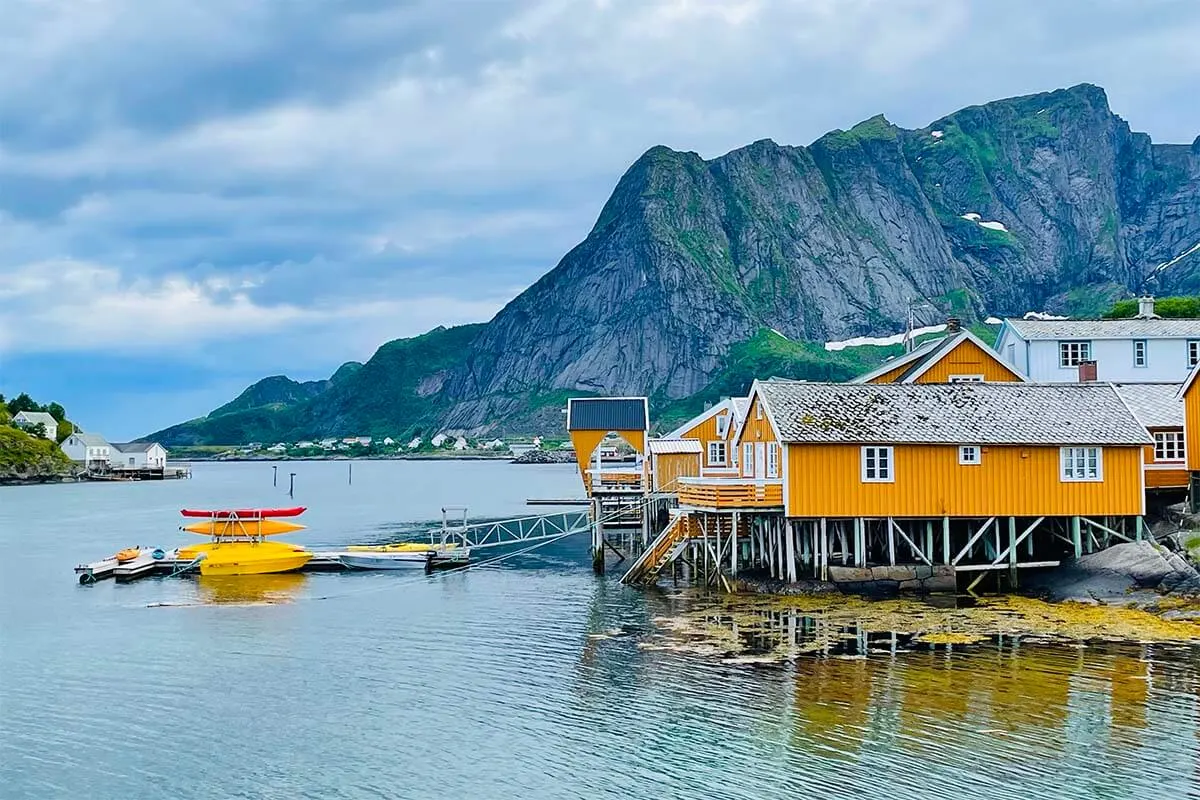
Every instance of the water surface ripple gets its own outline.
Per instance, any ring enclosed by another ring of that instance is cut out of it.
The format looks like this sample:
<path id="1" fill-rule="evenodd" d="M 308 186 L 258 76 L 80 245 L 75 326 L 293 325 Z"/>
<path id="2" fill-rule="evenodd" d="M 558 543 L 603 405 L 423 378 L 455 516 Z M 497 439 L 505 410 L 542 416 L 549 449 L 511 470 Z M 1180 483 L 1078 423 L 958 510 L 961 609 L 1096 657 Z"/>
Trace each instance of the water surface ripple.
<path id="1" fill-rule="evenodd" d="M 1200 671 L 1195 648 L 1165 644 L 1060 645 L 1004 641 L 950 649 L 871 640 L 865 653 L 800 654 L 773 665 L 732 664 L 710 655 L 655 648 L 662 617 L 686 611 L 687 601 L 668 593 L 636 591 L 591 574 L 582 539 L 559 542 L 488 569 L 434 577 L 385 574 L 303 574 L 232 580 L 150 579 L 129 585 L 75 586 L 70 567 L 134 543 L 172 546 L 188 540 L 175 529 L 180 506 L 287 504 L 265 464 L 200 465 L 192 481 L 124 486 L 88 485 L 0 489 L 0 689 L 0 797 L 194 798 L 746 798 L 1175 798 L 1200 796 Z M 476 518 L 527 514 L 526 496 L 574 496 L 579 486 L 572 467 L 468 463 L 359 463 L 349 486 L 344 463 L 305 463 L 283 467 L 298 473 L 296 501 L 310 506 L 309 530 L 292 538 L 317 548 L 428 528 L 444 505 L 467 504 Z"/>

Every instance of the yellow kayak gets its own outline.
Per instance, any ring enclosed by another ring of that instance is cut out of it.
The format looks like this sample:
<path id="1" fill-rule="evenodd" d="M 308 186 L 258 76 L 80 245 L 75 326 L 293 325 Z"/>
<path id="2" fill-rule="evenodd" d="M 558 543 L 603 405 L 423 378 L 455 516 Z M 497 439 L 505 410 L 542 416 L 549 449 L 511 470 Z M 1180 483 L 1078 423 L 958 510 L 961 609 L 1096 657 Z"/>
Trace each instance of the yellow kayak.
<path id="1" fill-rule="evenodd" d="M 457 544 L 439 545 L 434 545 L 416 542 L 405 542 L 396 544 L 374 545 L 352 545 L 347 547 L 346 551 L 363 552 L 426 552 L 432 550 L 442 551 L 457 548 Z"/>
<path id="2" fill-rule="evenodd" d="M 227 520 L 219 519 L 193 523 L 181 527 L 181 530 L 200 535 L 222 537 L 270 536 L 302 530 L 306 527 L 300 524 L 273 519 L 253 520 Z"/>
<path id="3" fill-rule="evenodd" d="M 313 557 L 313 553 L 298 545 L 279 542 L 212 542 L 183 548 L 178 551 L 179 559 L 194 559 L 200 555 L 205 555 L 199 566 L 201 575 L 252 575 L 287 572 L 301 568 Z"/>

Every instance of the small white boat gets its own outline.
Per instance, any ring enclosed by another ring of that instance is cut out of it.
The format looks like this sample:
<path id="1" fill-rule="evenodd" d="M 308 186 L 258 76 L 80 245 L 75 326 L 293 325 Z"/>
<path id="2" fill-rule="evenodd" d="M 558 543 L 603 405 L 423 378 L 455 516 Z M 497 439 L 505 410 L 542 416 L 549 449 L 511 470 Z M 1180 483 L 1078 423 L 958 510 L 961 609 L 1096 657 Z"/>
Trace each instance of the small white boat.
<path id="1" fill-rule="evenodd" d="M 368 552 L 364 551 L 346 552 L 340 553 L 338 559 L 348 568 L 372 570 L 383 570 L 421 568 L 426 568 L 430 563 L 434 555 L 434 550 L 382 551 Z"/>

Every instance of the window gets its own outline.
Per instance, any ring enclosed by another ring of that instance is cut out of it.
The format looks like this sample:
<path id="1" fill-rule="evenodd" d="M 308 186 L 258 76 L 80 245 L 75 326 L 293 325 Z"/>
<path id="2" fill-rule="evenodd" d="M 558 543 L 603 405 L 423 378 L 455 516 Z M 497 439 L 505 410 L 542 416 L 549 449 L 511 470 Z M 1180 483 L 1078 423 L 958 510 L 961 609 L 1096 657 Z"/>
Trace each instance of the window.
<path id="1" fill-rule="evenodd" d="M 1200 340 L 1189 340 L 1187 343 L 1187 366 L 1190 368 L 1194 367 L 1200 360 Z"/>
<path id="2" fill-rule="evenodd" d="M 756 403 L 756 419 L 760 420 L 763 419 L 763 412 L 762 408 L 761 403 Z"/>
<path id="3" fill-rule="evenodd" d="M 964 465 L 979 465 L 981 462 L 981 450 L 979 446 L 969 445 L 959 447 L 959 464 Z"/>
<path id="4" fill-rule="evenodd" d="M 716 418 L 716 434 L 720 439 L 725 437 L 728 429 L 729 415 L 727 414 L 722 414 Z"/>
<path id="5" fill-rule="evenodd" d="M 1076 367 L 1082 362 L 1091 360 L 1091 343 L 1087 341 L 1063 341 L 1059 343 L 1060 353 L 1060 367 L 1065 368 Z"/>
<path id="6" fill-rule="evenodd" d="M 984 376 L 979 374 L 974 375 L 950 375 L 948 379 L 949 383 L 980 383 L 984 382 Z"/>
<path id="7" fill-rule="evenodd" d="M 1133 340 L 1133 367 L 1143 368 L 1147 366 L 1147 344 L 1146 340 Z"/>
<path id="8" fill-rule="evenodd" d="M 722 441 L 718 442 L 708 442 L 708 464 L 711 466 L 724 466 L 726 463 L 726 443 Z"/>
<path id="9" fill-rule="evenodd" d="M 1061 451 L 1061 480 L 1066 481 L 1102 481 L 1102 450 L 1098 447 L 1063 447 Z"/>
<path id="10" fill-rule="evenodd" d="M 743 453 L 742 476 L 753 476 L 754 450 L 754 443 L 748 442 L 743 445 Z"/>
<path id="11" fill-rule="evenodd" d="M 1185 461 L 1184 436 L 1183 432 L 1171 431 L 1153 432 L 1155 444 L 1154 455 L 1155 461 Z"/>
<path id="12" fill-rule="evenodd" d="M 732 468 L 737 468 L 739 462 L 738 457 L 738 448 L 734 445 L 730 444 L 728 448 L 729 462 L 729 466 Z"/>
<path id="13" fill-rule="evenodd" d="M 767 461 L 766 468 L 766 476 L 769 478 L 777 478 L 779 475 L 779 445 L 775 442 L 768 442 L 766 452 Z"/>
<path id="14" fill-rule="evenodd" d="M 862 459 L 861 468 L 862 482 L 894 482 L 893 461 L 893 447 L 869 447 L 862 447 Z"/>

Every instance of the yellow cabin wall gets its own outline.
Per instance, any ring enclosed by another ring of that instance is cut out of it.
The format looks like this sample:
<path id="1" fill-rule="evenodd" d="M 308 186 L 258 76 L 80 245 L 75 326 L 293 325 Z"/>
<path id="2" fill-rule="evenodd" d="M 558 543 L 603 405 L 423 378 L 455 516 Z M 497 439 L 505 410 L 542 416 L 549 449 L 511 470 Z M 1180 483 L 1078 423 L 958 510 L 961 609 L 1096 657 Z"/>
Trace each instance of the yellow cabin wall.
<path id="1" fill-rule="evenodd" d="M 679 438 L 694 439 L 701 442 L 702 450 L 701 459 L 706 467 L 711 466 L 715 469 L 725 469 L 731 460 L 727 447 L 726 466 L 707 464 L 708 452 L 708 443 L 715 441 L 726 441 L 733 435 L 734 425 L 731 411 L 725 410 L 698 423 L 682 432 Z M 728 417 L 729 421 L 725 436 L 718 436 L 718 419 L 722 417 Z"/>
<path id="2" fill-rule="evenodd" d="M 817 445 L 789 444 L 786 448 L 787 479 L 786 514 L 796 517 L 927 517 L 948 516 L 971 517 L 1012 516 L 1137 515 L 1143 512 L 1141 447 L 1104 447 L 1102 482 L 1061 482 L 1059 447 L 985 446 L 980 466 L 959 465 L 956 445 L 895 445 L 895 483 L 865 483 L 861 480 L 860 445 Z"/>
<path id="3" fill-rule="evenodd" d="M 1195 471 L 1200 470 L 1200 379 L 1190 385 L 1184 396 L 1185 422 L 1185 445 L 1188 470 Z"/>
<path id="4" fill-rule="evenodd" d="M 949 352 L 914 382 L 919 383 L 948 383 L 951 375 L 983 375 L 985 382 L 1017 382 L 1022 380 L 1008 368 L 992 353 L 985 350 L 971 340 L 964 338 Z"/>
<path id="5" fill-rule="evenodd" d="M 880 384 L 893 383 L 905 372 L 913 365 L 911 361 L 898 366 L 868 381 L 868 383 L 875 384 Z"/>
<path id="6" fill-rule="evenodd" d="M 915 383 L 948 383 L 951 375 L 983 375 L 985 382 L 1017 382 L 1023 380 L 1002 363 L 994 353 L 984 349 L 969 339 L 964 338 L 957 344 L 926 372 L 916 379 Z M 892 383 L 898 381 L 903 374 L 913 367 L 913 361 L 898 366 L 873 379 L 868 383 L 877 384 Z"/>
<path id="7" fill-rule="evenodd" d="M 746 420 L 743 427 L 740 438 L 736 444 L 740 445 L 746 442 L 765 442 L 776 441 L 775 433 L 765 412 L 759 417 L 758 411 L 761 406 L 761 400 L 756 396 L 749 407 Z"/>
<path id="8" fill-rule="evenodd" d="M 698 477 L 700 473 L 701 454 L 693 453 L 669 454 L 660 454 L 654 457 L 656 471 L 653 477 L 655 490 L 659 490 L 669 486 L 680 477 Z"/>

